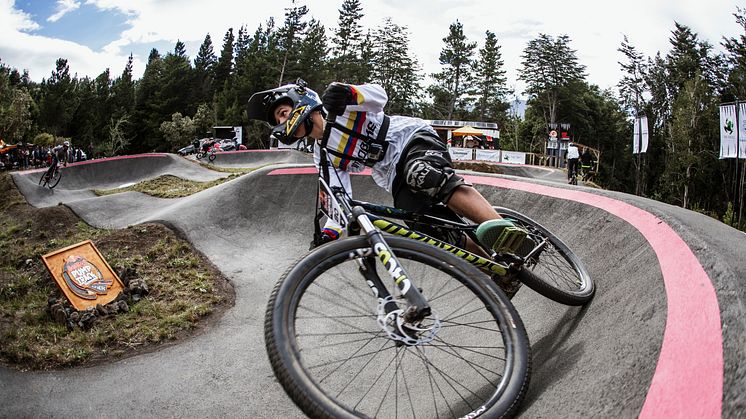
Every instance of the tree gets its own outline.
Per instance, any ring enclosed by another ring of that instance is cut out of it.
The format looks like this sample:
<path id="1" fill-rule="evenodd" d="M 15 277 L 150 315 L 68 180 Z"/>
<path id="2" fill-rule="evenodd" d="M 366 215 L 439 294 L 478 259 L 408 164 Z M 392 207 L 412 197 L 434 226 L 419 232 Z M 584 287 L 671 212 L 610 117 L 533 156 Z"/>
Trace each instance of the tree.
<path id="1" fill-rule="evenodd" d="M 211 101 L 212 97 L 215 69 L 217 62 L 217 58 L 214 53 L 211 38 L 208 32 L 200 47 L 197 55 L 194 60 L 195 83 L 196 85 L 195 98 L 195 102 L 200 103 Z"/>
<path id="2" fill-rule="evenodd" d="M 420 85 L 419 65 L 417 61 L 409 55 L 410 48 L 407 28 L 394 23 L 388 17 L 372 36 L 373 57 L 371 61 L 371 81 L 378 83 L 383 87 L 388 96 L 387 112 L 397 114 L 413 114 L 416 109 L 416 101 L 419 97 L 418 93 L 422 89 Z"/>
<path id="3" fill-rule="evenodd" d="M 360 77 L 364 74 L 363 68 L 364 64 L 362 60 L 363 45 L 364 39 L 362 35 L 362 30 L 360 22 L 364 16 L 360 0 L 344 0 L 339 11 L 338 27 L 334 31 L 332 57 L 330 61 L 330 65 L 334 80 L 352 83 L 361 83 L 367 80 Z"/>
<path id="4" fill-rule="evenodd" d="M 228 82 L 233 70 L 233 64 L 234 40 L 233 29 L 229 28 L 223 39 L 223 45 L 220 56 L 215 66 L 214 77 L 213 92 L 216 93 L 223 91 L 226 87 L 226 83 Z"/>
<path id="5" fill-rule="evenodd" d="M 105 141 L 99 145 L 97 152 L 102 154 L 108 157 L 116 155 L 127 148 L 130 141 L 126 133 L 127 131 L 126 126 L 129 122 L 129 116 L 125 114 L 116 119 L 111 118 L 108 127 L 108 135 Z"/>
<path id="6" fill-rule="evenodd" d="M 297 47 L 300 42 L 301 37 L 304 33 L 308 24 L 302 20 L 308 12 L 307 6 L 295 6 L 290 8 L 285 8 L 285 19 L 283 27 L 279 29 L 278 36 L 279 41 L 278 47 L 282 57 L 282 61 L 280 64 L 280 72 L 278 85 L 282 85 L 289 74 L 297 74 L 298 72 L 296 60 L 298 56 Z"/>
<path id="7" fill-rule="evenodd" d="M 443 68 L 441 72 L 432 75 L 436 82 L 431 88 L 430 91 L 434 98 L 434 106 L 441 109 L 446 119 L 452 119 L 455 113 L 461 115 L 465 109 L 457 109 L 457 103 L 469 90 L 472 79 L 472 55 L 477 45 L 476 42 L 469 42 L 463 32 L 463 26 L 458 20 L 450 25 L 448 37 L 443 38 L 445 45 L 441 51 L 439 61 Z"/>
<path id="8" fill-rule="evenodd" d="M 486 31 L 486 37 L 484 47 L 479 50 L 479 56 L 474 77 L 475 88 L 473 93 L 476 97 L 475 115 L 478 120 L 487 121 L 503 122 L 507 119 L 505 113 L 509 106 L 504 100 L 508 92 L 506 74 L 496 35 L 490 31 Z"/>
<path id="9" fill-rule="evenodd" d="M 181 113 L 177 112 L 171 116 L 171 121 L 165 121 L 160 125 L 160 129 L 169 148 L 173 151 L 192 141 L 195 135 L 195 126 L 191 118 L 187 116 L 185 118 Z"/>
<path id="10" fill-rule="evenodd" d="M 60 57 L 56 62 L 56 67 L 51 76 L 48 80 L 42 82 L 40 90 L 41 97 L 39 101 L 39 122 L 45 130 L 55 135 L 68 135 L 68 127 L 77 106 L 75 91 L 77 80 L 70 76 L 69 67 L 67 60 Z"/>
<path id="11" fill-rule="evenodd" d="M 519 79 L 524 81 L 527 85 L 526 90 L 535 105 L 540 107 L 544 111 L 546 123 L 557 123 L 557 116 L 563 89 L 570 85 L 572 81 L 584 80 L 585 76 L 584 72 L 585 68 L 577 62 L 576 51 L 569 47 L 570 38 L 566 35 L 561 35 L 555 39 L 551 35 L 540 34 L 538 38 L 530 41 L 522 56 L 522 67 L 519 71 Z"/>
<path id="12" fill-rule="evenodd" d="M 132 152 L 140 152 L 151 151 L 159 147 L 159 127 L 162 120 L 161 111 L 163 107 L 160 101 L 160 89 L 163 82 L 163 60 L 156 49 L 151 49 L 144 73 L 137 86 L 135 97 L 135 109 L 132 120 L 135 132 L 135 141 L 129 145 Z"/>
<path id="13" fill-rule="evenodd" d="M 31 118 L 31 110 L 34 105 L 33 99 L 25 87 L 10 90 L 10 99 L 6 108 L 0 101 L 0 138 L 16 142 L 20 142 L 25 141 L 27 134 L 30 132 L 33 122 Z"/>
<path id="14" fill-rule="evenodd" d="M 328 49 L 324 26 L 317 20 L 311 19 L 308 24 L 306 35 L 299 44 L 298 61 L 297 59 L 299 72 L 296 76 L 301 77 L 313 88 L 317 90 L 323 89 L 330 81 L 327 57 L 326 59 Z"/>
<path id="15" fill-rule="evenodd" d="M 194 73 L 189 58 L 185 52 L 185 46 L 181 41 L 177 41 L 173 52 L 167 54 L 163 59 L 162 74 L 162 82 L 159 90 L 160 102 L 160 117 L 167 117 L 175 112 L 179 112 L 183 114 L 193 114 L 196 110 L 196 103 L 193 99 L 194 77 Z"/>

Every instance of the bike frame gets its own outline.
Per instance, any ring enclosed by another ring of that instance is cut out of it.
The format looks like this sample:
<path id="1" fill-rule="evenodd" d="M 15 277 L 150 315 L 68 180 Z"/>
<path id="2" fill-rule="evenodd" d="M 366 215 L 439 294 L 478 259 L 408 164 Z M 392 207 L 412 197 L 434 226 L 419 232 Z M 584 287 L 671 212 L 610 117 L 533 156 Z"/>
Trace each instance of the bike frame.
<path id="1" fill-rule="evenodd" d="M 353 232 L 359 230 L 365 233 L 373 253 L 381 262 L 399 290 L 409 304 L 408 309 L 402 315 L 407 322 L 416 322 L 430 315 L 432 310 L 425 298 L 413 283 L 405 269 L 399 262 L 394 253 L 385 240 L 382 234 L 362 207 L 358 206 L 352 206 L 344 191 L 334 192 L 322 177 L 319 177 L 319 210 L 342 226 L 347 227 Z M 386 300 L 390 298 L 390 294 L 371 265 L 371 261 L 367 257 L 371 254 L 359 254 L 366 257 L 364 262 L 360 262 L 360 269 L 374 293 L 380 299 Z M 387 304 L 387 310 L 392 310 L 397 307 L 393 304 Z"/>

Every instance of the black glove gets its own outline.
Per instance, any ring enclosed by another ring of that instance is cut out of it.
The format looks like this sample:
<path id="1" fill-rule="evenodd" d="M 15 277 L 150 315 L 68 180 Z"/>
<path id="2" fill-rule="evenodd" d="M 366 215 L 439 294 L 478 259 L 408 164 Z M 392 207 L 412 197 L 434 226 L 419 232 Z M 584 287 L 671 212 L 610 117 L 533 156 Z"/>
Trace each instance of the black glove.
<path id="1" fill-rule="evenodd" d="M 309 250 L 311 250 L 317 247 L 332 241 L 336 239 L 335 238 L 323 232 L 319 235 L 320 236 L 314 238 L 310 244 Z"/>
<path id="2" fill-rule="evenodd" d="M 328 110 L 331 114 L 339 115 L 343 114 L 347 105 L 353 104 L 353 92 L 351 86 L 342 83 L 332 82 L 326 89 L 322 95 L 322 101 L 324 108 Z"/>

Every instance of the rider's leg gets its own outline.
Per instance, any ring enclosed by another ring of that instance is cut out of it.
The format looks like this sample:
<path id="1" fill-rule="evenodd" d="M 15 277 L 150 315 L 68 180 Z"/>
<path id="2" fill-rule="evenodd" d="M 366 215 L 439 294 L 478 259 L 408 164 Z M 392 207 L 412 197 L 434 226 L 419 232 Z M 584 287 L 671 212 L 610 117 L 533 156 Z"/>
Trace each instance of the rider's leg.
<path id="1" fill-rule="evenodd" d="M 443 203 L 458 214 L 463 216 L 480 225 L 476 233 L 481 243 L 496 251 L 507 251 L 515 253 L 526 235 L 525 230 L 514 226 L 510 221 L 502 219 L 489 202 L 474 188 L 455 172 L 447 149 L 441 141 L 426 132 L 416 135 L 404 151 L 397 167 L 397 178 L 394 183 L 395 206 L 399 206 L 402 200 L 397 198 L 403 189 L 407 189 L 414 194 L 416 201 L 415 205 L 425 208 L 439 202 Z"/>

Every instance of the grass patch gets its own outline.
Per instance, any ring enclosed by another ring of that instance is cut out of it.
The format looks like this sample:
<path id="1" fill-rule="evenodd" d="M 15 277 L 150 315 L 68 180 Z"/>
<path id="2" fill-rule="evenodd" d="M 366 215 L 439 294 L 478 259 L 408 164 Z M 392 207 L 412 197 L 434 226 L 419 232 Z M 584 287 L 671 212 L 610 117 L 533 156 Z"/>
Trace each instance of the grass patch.
<path id="1" fill-rule="evenodd" d="M 141 192 L 155 197 L 164 198 L 178 198 L 188 196 L 238 177 L 245 172 L 239 172 L 223 178 L 207 182 L 198 182 L 184 179 L 170 175 L 163 175 L 156 178 L 137 183 L 137 184 L 122 188 L 103 190 L 98 189 L 93 191 L 98 195 L 102 196 L 131 191 Z"/>
<path id="2" fill-rule="evenodd" d="M 264 167 L 271 164 L 266 164 L 261 166 L 249 168 L 233 167 L 218 166 L 210 163 L 206 163 L 198 160 L 199 165 L 209 170 L 227 173 L 245 174 Z"/>
<path id="3" fill-rule="evenodd" d="M 118 230 L 96 229 L 83 222 L 65 206 L 36 209 L 29 206 L 18 192 L 8 174 L 0 174 L 0 195 L 6 197 L 0 204 L 0 288 L 0 362 L 21 369 L 41 370 L 95 363 L 139 352 L 189 335 L 206 325 L 211 313 L 220 312 L 233 304 L 234 296 L 232 287 L 214 266 L 188 243 L 161 224 L 145 224 Z M 47 311 L 48 298 L 59 294 L 58 288 L 41 261 L 42 254 L 88 239 L 92 240 L 115 270 L 130 268 L 148 284 L 150 292 L 146 298 L 130 305 L 130 311 L 102 318 L 89 330 L 68 330 L 65 326 L 55 323 Z"/>

